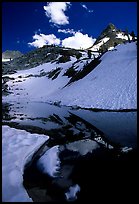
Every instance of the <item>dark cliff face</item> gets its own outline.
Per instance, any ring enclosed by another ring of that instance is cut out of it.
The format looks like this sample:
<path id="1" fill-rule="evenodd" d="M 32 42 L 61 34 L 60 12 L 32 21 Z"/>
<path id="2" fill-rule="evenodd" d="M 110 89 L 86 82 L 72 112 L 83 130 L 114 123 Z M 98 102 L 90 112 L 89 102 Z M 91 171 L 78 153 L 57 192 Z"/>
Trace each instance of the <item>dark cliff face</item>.
<path id="1" fill-rule="evenodd" d="M 115 37 L 117 32 L 118 32 L 117 28 L 112 24 L 111 23 L 101 32 L 100 36 L 99 36 L 94 44 L 94 45 L 98 43 L 102 38 L 107 37 Z"/>

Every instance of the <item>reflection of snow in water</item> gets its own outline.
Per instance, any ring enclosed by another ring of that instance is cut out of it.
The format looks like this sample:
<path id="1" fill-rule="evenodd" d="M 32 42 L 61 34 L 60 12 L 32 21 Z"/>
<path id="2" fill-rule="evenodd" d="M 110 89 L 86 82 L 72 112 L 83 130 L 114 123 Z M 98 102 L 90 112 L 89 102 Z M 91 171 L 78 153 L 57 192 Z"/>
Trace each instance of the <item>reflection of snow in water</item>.
<path id="1" fill-rule="evenodd" d="M 128 147 L 123 147 L 121 151 L 125 153 L 126 153 L 132 150 L 131 146 L 130 148 Z"/>
<path id="2" fill-rule="evenodd" d="M 117 143 L 123 146 L 132 147 L 136 147 L 137 145 L 137 113 L 135 112 L 102 112 L 104 111 L 99 112 L 95 112 L 87 110 L 80 109 L 78 110 L 73 110 L 72 108 L 68 107 L 60 107 L 52 105 L 45 103 L 34 102 L 30 102 L 28 103 L 16 104 L 16 103 L 12 105 L 10 112 L 11 117 L 12 116 L 18 116 L 16 119 L 11 120 L 16 122 L 20 121 L 21 124 L 37 126 L 38 127 L 50 130 L 51 129 L 55 129 L 59 127 L 62 127 L 61 124 L 51 120 L 49 117 L 52 116 L 57 115 L 61 120 L 63 124 L 68 123 L 67 119 L 70 115 L 70 113 L 72 113 L 84 120 L 88 122 L 104 133 L 108 140 L 113 141 L 111 142 Z M 85 129 L 85 137 L 91 133 L 87 134 L 87 129 L 85 124 L 84 123 L 80 121 L 76 121 L 76 125 L 75 123 L 74 126 L 70 127 L 70 130 L 74 132 L 74 134 L 79 134 L 80 132 L 78 131 L 84 132 Z M 22 118 L 24 118 L 27 120 L 19 120 L 19 116 L 17 115 L 22 114 Z M 43 118 L 48 120 L 43 122 Z M 16 108 L 17 106 L 18 104 L 18 109 Z M 100 141 L 98 142 L 102 142 L 104 141 Z"/>
<path id="3" fill-rule="evenodd" d="M 55 146 L 46 151 L 44 155 L 40 157 L 40 158 L 37 163 L 38 170 L 39 169 L 44 173 L 46 173 L 50 175 L 52 177 L 56 177 L 58 172 L 59 172 L 60 166 L 60 160 L 58 156 L 59 150 L 59 146 L 57 146 L 59 145 Z"/>
<path id="4" fill-rule="evenodd" d="M 77 184 L 74 185 L 69 187 L 69 189 L 65 194 L 66 198 L 68 201 L 72 201 L 77 199 L 77 195 L 76 195 L 80 190 L 80 186 Z"/>
<path id="5" fill-rule="evenodd" d="M 95 112 L 87 110 L 71 110 L 70 112 L 74 113 L 76 115 L 85 120 L 97 128 L 104 133 L 108 140 L 119 144 L 123 146 L 126 146 L 135 148 L 137 145 L 137 112 L 101 112 Z"/>
<path id="6" fill-rule="evenodd" d="M 68 125 L 70 124 L 69 129 L 74 134 L 84 133 L 84 138 L 78 142 L 74 136 L 75 141 L 65 145 L 66 149 L 72 151 L 70 152 L 78 153 L 82 156 L 86 155 L 88 152 L 92 153 L 96 148 L 100 147 L 101 144 L 110 149 L 115 148 L 109 144 L 106 144 L 103 139 L 103 135 L 98 134 L 94 130 L 94 141 L 90 139 L 91 135 L 90 129 L 93 131 L 93 126 L 92 129 L 87 128 L 85 121 L 89 122 L 91 124 L 104 133 L 108 140 L 118 143 L 122 144 L 121 152 L 126 154 L 133 149 L 136 145 L 136 131 L 137 127 L 136 120 L 136 112 L 95 112 L 87 110 L 72 110 L 72 108 L 66 107 L 59 107 L 51 105 L 44 103 L 36 103 L 32 103 L 14 104 L 9 112 L 10 116 L 19 116 L 15 119 L 12 119 L 12 121 L 20 122 L 20 124 L 24 124 L 39 127 L 50 130 L 51 128 L 55 128 L 55 129 L 59 127 L 63 128 L 63 125 Z M 37 165 L 41 172 L 49 174 L 53 178 L 58 177 L 62 170 L 61 166 L 61 162 L 59 158 L 59 147 L 58 145 L 51 148 L 45 152 L 43 156 L 39 158 Z M 9 161 L 14 161 L 11 159 L 4 159 L 4 162 L 8 161 L 7 166 L 3 166 L 3 177 L 4 181 L 3 184 L 4 188 L 3 192 L 6 192 L 6 199 L 15 201 L 14 195 L 16 194 L 16 199 L 22 200 L 20 198 L 24 199 L 24 195 L 20 197 L 17 195 L 19 191 L 13 192 L 13 196 L 9 193 L 13 191 L 15 187 L 13 187 L 12 191 L 8 191 L 8 195 L 6 188 L 10 188 L 11 184 L 14 186 L 18 181 L 18 180 L 22 180 L 22 175 L 17 173 L 17 169 L 16 168 L 11 171 L 11 169 Z M 31 146 L 32 142 L 36 140 L 36 137 L 34 137 L 30 140 L 24 137 L 25 132 L 20 130 L 22 135 L 22 138 L 15 134 L 16 139 L 10 143 L 10 150 L 15 147 L 17 151 L 11 151 L 17 153 L 22 151 L 21 145 L 34 148 Z M 67 200 L 69 201 L 76 198 L 76 190 L 79 188 L 76 186 L 70 186 L 73 184 L 69 184 L 70 188 L 65 194 Z M 4 139 L 3 149 L 5 157 L 6 158 L 15 154 L 8 154 L 8 150 L 5 146 L 7 147 L 10 141 Z M 71 117 L 70 112 L 79 117 L 75 118 L 73 124 L 69 122 L 72 118 Z M 7 136 L 12 134 L 13 130 L 9 128 L 9 132 L 6 132 Z M 14 157 L 15 164 L 18 164 L 18 161 L 16 157 Z M 23 154 L 19 161 L 24 160 Z M 21 116 L 25 120 L 19 120 Z M 33 149 L 32 154 L 34 153 L 35 149 Z M 78 121 L 81 117 L 82 121 Z M 89 139 L 85 139 L 87 135 Z M 65 138 L 66 136 L 65 132 L 61 134 L 65 134 Z M 34 146 L 38 144 L 33 143 Z M 25 118 L 31 118 L 27 120 Z M 13 162 L 12 164 L 13 168 L 14 168 Z M 9 137 L 12 139 L 14 137 Z"/>
<path id="7" fill-rule="evenodd" d="M 52 105 L 46 103 L 34 102 L 30 102 L 28 103 L 24 103 L 16 104 L 16 103 L 12 105 L 10 112 L 11 117 L 16 116 L 18 116 L 16 119 L 12 119 L 12 121 L 18 122 L 20 121 L 21 124 L 27 125 L 31 125 L 50 130 L 51 129 L 57 129 L 58 127 L 62 127 L 62 124 L 68 124 L 67 118 L 71 115 L 69 114 L 72 113 L 75 115 L 88 122 L 104 133 L 106 138 L 110 141 L 122 145 L 122 146 L 133 147 L 133 148 L 137 146 L 137 113 L 135 112 L 105 112 L 107 111 L 95 112 L 81 109 L 77 110 L 73 110 L 72 108 L 68 107 L 60 107 Z M 85 137 L 90 135 L 87 133 L 88 129 L 86 127 L 85 123 L 84 123 L 80 121 L 76 121 L 76 124 L 72 125 L 69 129 L 75 134 L 79 134 L 80 132 L 84 133 L 84 129 L 85 131 Z M 60 121 L 52 121 L 50 117 L 52 115 L 54 119 L 58 119 L 55 116 L 55 115 L 59 117 L 62 122 L 60 125 Z M 22 117 L 26 120 L 19 120 L 19 115 L 19 114 L 23 114 Z M 18 104 L 18 109 L 16 108 L 17 106 Z M 43 120 L 43 118 L 45 119 L 47 120 Z M 102 142 L 104 141 L 100 141 L 98 142 Z M 31 119 L 26 119 L 29 118 Z"/>
<path id="8" fill-rule="evenodd" d="M 77 141 L 67 144 L 66 143 L 66 148 L 69 150 L 73 151 L 78 152 L 82 155 L 85 155 L 90 152 L 91 154 L 92 152 L 92 151 L 98 148 L 99 148 L 99 146 L 97 142 L 87 139 L 85 140 L 81 140 Z"/>

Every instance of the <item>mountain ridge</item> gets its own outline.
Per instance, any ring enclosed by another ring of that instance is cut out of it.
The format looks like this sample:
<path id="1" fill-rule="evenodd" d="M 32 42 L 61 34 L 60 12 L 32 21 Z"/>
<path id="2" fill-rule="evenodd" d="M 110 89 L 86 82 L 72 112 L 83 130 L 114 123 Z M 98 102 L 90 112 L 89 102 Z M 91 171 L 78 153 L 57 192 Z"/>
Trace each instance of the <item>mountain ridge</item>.
<path id="1" fill-rule="evenodd" d="M 70 56 L 76 56 L 77 60 L 78 58 L 79 60 L 83 53 L 87 52 L 88 57 L 89 55 L 89 50 L 93 56 L 94 54 L 94 58 L 96 58 L 106 52 L 113 49 L 116 45 L 128 42 L 128 38 L 126 34 L 115 27 L 115 25 L 111 23 L 109 23 L 107 27 L 103 30 L 96 40 L 94 44 L 90 48 L 82 50 L 80 49 L 67 48 L 58 46 L 50 45 L 45 45 L 42 47 L 31 51 L 25 54 L 23 54 L 19 51 L 7 51 L 3 53 L 2 54 L 2 59 L 5 54 L 8 58 L 9 59 L 2 63 L 2 67 L 3 74 L 7 74 L 9 69 L 9 73 L 13 73 L 17 70 L 32 68 L 41 64 L 46 63 L 51 61 L 52 62 L 56 60 L 59 55 L 61 55 L 61 57 L 57 63 L 66 62 L 70 60 Z M 129 35 L 130 41 L 133 38 Z"/>
<path id="2" fill-rule="evenodd" d="M 22 56 L 23 55 L 20 51 L 16 50 L 7 50 L 3 52 L 2 53 L 2 61 L 7 61 L 5 60 L 10 61 L 14 59 Z"/>
<path id="3" fill-rule="evenodd" d="M 119 44 L 125 43 L 133 40 L 133 36 L 132 36 L 127 32 L 129 31 L 122 31 L 119 29 L 117 29 L 115 25 L 111 23 L 110 22 L 106 28 L 104 28 L 104 29 L 100 34 L 92 46 L 87 49 L 87 50 L 96 51 L 101 51 L 99 52 L 104 53 L 109 50 L 114 49 L 115 46 Z"/>
<path id="4" fill-rule="evenodd" d="M 33 101 L 40 101 L 70 106 L 79 106 L 85 108 L 90 108 L 110 110 L 136 109 L 136 70 L 137 52 L 136 43 L 131 39 L 129 44 L 128 37 L 127 40 L 123 43 L 116 45 L 113 49 L 100 52 L 98 51 L 78 50 L 69 48 L 65 48 L 51 45 L 46 45 L 40 48 L 30 52 L 18 58 L 13 59 L 12 61 L 3 63 L 2 89 L 3 91 L 3 100 L 7 101 L 16 100 L 20 101 L 24 100 Z M 110 34 L 115 28 L 110 24 L 107 30 L 107 28 L 103 31 Z M 117 36 L 116 32 L 115 37 L 121 37 L 121 33 Z M 101 42 L 101 45 L 108 42 L 109 38 L 106 42 Z"/>
<path id="5" fill-rule="evenodd" d="M 113 110 L 124 110 L 130 109 L 134 110 L 137 108 L 136 99 L 137 92 L 136 88 L 137 84 L 137 70 L 136 68 L 137 64 L 137 60 L 136 43 L 132 42 L 121 45 L 116 46 L 116 50 L 109 51 L 104 54 L 100 57 L 93 59 L 93 55 L 91 59 L 84 56 L 79 60 L 75 57 L 70 57 L 70 61 L 62 63 L 52 62 L 54 63 L 48 62 L 33 68 L 32 69 L 20 70 L 13 74 L 5 75 L 3 77 L 3 81 L 5 81 L 6 89 L 10 93 L 3 97 L 3 101 L 21 101 L 25 100 L 30 101 L 40 101 L 52 103 L 60 105 L 73 106 L 78 106 L 82 108 L 89 108 Z M 93 69 L 93 63 L 98 60 L 95 67 Z M 87 69 L 87 65 L 89 70 L 85 71 Z M 3 91 L 5 88 L 3 85 Z"/>

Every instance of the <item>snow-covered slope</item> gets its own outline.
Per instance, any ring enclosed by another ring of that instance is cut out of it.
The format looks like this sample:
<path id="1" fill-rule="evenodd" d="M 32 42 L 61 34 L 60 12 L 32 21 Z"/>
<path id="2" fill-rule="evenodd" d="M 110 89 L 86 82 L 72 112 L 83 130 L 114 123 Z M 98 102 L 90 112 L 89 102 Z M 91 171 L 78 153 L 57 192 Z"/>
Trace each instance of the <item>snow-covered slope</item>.
<path id="1" fill-rule="evenodd" d="M 77 105 L 81 107 L 93 108 L 104 109 L 136 109 L 137 107 L 137 50 L 135 43 L 126 43 L 128 44 L 118 45 L 116 48 L 117 50 L 106 52 L 101 58 L 102 62 L 89 74 L 84 78 L 78 81 L 59 91 L 54 95 L 49 96 L 49 100 L 54 101 L 61 101 L 62 104 L 70 106 Z"/>
<path id="2" fill-rule="evenodd" d="M 16 71 L 18 72 L 14 74 L 3 75 L 3 80 L 7 78 L 5 77 L 10 77 L 11 80 L 7 80 L 6 84 L 8 87 L 8 91 L 12 93 L 11 94 L 4 97 L 3 96 L 3 101 L 17 101 L 21 100 L 34 101 L 46 101 L 48 96 L 52 94 L 55 94 L 58 90 L 63 88 L 69 81 L 71 77 L 67 76 L 71 73 L 71 75 L 74 75 L 74 72 L 78 72 L 82 70 L 86 64 L 91 62 L 94 58 L 93 54 L 91 59 L 89 59 L 87 53 L 83 51 L 82 56 L 78 61 L 76 57 L 74 57 L 70 56 L 70 61 L 69 61 L 62 63 L 58 63 L 56 62 L 58 61 L 45 63 L 36 67 L 29 69 Z M 59 55 L 57 59 L 58 59 L 62 56 Z M 98 56 L 98 53 L 94 54 Z M 68 70 L 69 74 L 67 74 L 66 74 Z"/>
<path id="3" fill-rule="evenodd" d="M 98 42 L 98 43 L 93 46 L 92 46 L 91 50 L 94 51 L 98 51 L 102 45 L 106 43 L 110 38 L 109 37 L 105 37 Z"/>
<path id="4" fill-rule="evenodd" d="M 119 45 L 113 50 L 109 51 L 103 55 L 100 59 L 101 63 L 94 68 L 91 72 L 82 78 L 67 85 L 72 77 L 64 74 L 68 71 L 73 71 L 72 76 L 74 76 L 74 70 L 79 72 L 85 68 L 86 64 L 91 62 L 94 59 L 92 54 L 92 59 L 87 58 L 87 52 L 85 56 L 85 54 L 78 60 L 74 57 L 70 57 L 70 61 L 64 63 L 50 62 L 38 66 L 31 69 L 17 71 L 17 73 L 4 76 L 2 77 L 10 77 L 11 80 L 5 78 L 8 90 L 12 93 L 8 95 L 3 97 L 3 101 L 16 101 L 16 102 L 25 100 L 28 101 L 40 101 L 47 102 L 45 101 L 53 102 L 57 101 L 64 105 L 71 106 L 76 105 L 82 107 L 90 108 L 107 109 L 136 109 L 137 107 L 136 101 L 137 91 L 137 47 L 135 42 Z"/>

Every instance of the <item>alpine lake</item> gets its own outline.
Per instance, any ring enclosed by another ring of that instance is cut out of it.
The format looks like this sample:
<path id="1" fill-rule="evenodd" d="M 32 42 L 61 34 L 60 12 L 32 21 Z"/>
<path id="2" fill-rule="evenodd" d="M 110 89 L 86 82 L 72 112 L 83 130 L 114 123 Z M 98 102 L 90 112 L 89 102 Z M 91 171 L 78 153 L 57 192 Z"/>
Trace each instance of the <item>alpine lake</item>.
<path id="1" fill-rule="evenodd" d="M 6 103 L 2 103 L 2 124 L 19 129 L 25 130 L 31 133 L 35 133 L 47 135 L 51 138 L 34 154 L 32 161 L 25 166 L 23 178 L 24 182 L 23 184 L 27 192 L 34 202 L 66 202 L 78 203 L 92 201 L 96 198 L 98 203 L 103 196 L 103 202 L 107 201 L 109 193 L 116 201 L 117 195 L 128 196 L 129 187 L 128 183 L 133 184 L 135 178 L 135 174 L 137 163 L 137 111 L 105 111 L 86 109 L 82 109 L 78 107 L 69 107 L 39 102 L 15 102 L 10 104 Z M 37 167 L 37 162 L 43 153 L 56 145 L 59 145 L 59 150 L 60 168 L 58 173 L 55 177 L 42 173 Z M 80 186 L 80 190 L 74 198 L 69 200 L 66 199 L 65 194 L 69 188 L 69 187 L 77 184 Z M 93 148 L 92 142 L 96 142 L 100 148 Z M 126 189 L 125 193 L 122 189 Z"/>

